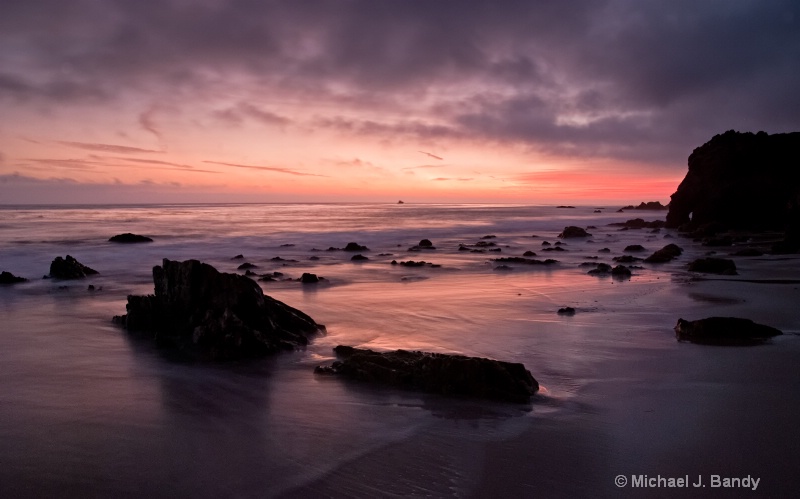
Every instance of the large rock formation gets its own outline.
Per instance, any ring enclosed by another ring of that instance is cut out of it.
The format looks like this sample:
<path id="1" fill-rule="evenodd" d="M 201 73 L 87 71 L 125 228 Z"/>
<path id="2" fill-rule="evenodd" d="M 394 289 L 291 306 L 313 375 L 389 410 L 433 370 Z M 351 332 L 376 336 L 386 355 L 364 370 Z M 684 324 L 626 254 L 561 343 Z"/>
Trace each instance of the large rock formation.
<path id="1" fill-rule="evenodd" d="M 124 233 L 113 236 L 109 238 L 109 242 L 124 243 L 138 243 L 153 242 L 152 238 L 146 236 L 129 233 Z"/>
<path id="2" fill-rule="evenodd" d="M 127 315 L 114 317 L 114 322 L 121 324 L 130 331 L 152 333 L 158 344 L 176 348 L 192 356 L 207 359 L 227 359 L 259 356 L 281 350 L 290 350 L 307 344 L 309 336 L 324 328 L 304 313 L 264 294 L 258 284 L 244 276 L 219 272 L 211 266 L 195 260 L 181 262 L 164 259 L 162 265 L 152 268 L 156 294 L 143 296 L 128 296 Z"/>
<path id="3" fill-rule="evenodd" d="M 731 130 L 723 134 L 714 136 L 710 141 L 694 150 L 688 159 L 688 173 L 672 196 L 666 220 L 668 227 L 678 227 L 691 223 L 689 227 L 698 227 L 707 224 L 714 224 L 722 229 L 785 230 L 791 221 L 798 219 L 800 202 L 800 132 L 769 135 L 765 132 L 751 133 L 740 133 Z"/>
<path id="4" fill-rule="evenodd" d="M 333 349 L 340 359 L 328 367 L 317 367 L 314 371 L 320 374 L 335 374 L 362 381 L 445 395 L 484 398 L 524 403 L 539 389 L 538 383 L 523 364 L 498 361 L 484 358 L 401 350 L 383 353 L 341 345 Z"/>
<path id="5" fill-rule="evenodd" d="M 703 344 L 736 345 L 744 345 L 761 343 L 775 336 L 782 335 L 781 331 L 772 327 L 756 323 L 748 319 L 728 317 L 710 317 L 704 319 L 689 321 L 680 318 L 674 328 L 678 341 L 686 341 Z"/>
<path id="6" fill-rule="evenodd" d="M 54 278 L 61 279 L 79 279 L 91 275 L 98 274 L 99 272 L 89 267 L 82 264 L 73 257 L 67 254 L 65 258 L 57 257 L 51 262 L 49 275 Z"/>

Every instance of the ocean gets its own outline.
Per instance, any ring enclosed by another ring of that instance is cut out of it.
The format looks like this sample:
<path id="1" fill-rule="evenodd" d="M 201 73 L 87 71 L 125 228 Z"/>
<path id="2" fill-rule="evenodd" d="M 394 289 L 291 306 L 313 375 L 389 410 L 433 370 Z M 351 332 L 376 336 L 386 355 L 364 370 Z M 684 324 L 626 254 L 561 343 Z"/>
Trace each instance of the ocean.
<path id="1" fill-rule="evenodd" d="M 686 263 L 713 250 L 669 230 L 624 230 L 608 224 L 634 218 L 663 219 L 664 212 L 616 211 L 618 207 L 406 204 L 274 204 L 106 206 L 0 206 L 0 269 L 31 279 L 26 283 L 0 286 L 0 497 L 550 497 L 697 494 L 698 489 L 671 490 L 655 487 L 621 491 L 614 477 L 639 475 L 700 478 L 711 488 L 711 475 L 761 478 L 757 491 L 726 488 L 725 495 L 785 494 L 798 487 L 800 421 L 800 313 L 800 261 L 795 255 L 737 258 L 738 276 L 703 278 L 686 270 Z M 198 259 L 229 273 L 245 261 L 257 265 L 256 273 L 282 272 L 282 280 L 259 283 L 265 293 L 305 312 L 328 329 L 305 349 L 264 359 L 221 364 L 180 363 L 110 323 L 113 316 L 125 313 L 126 295 L 153 293 L 152 268 L 164 259 Z M 363 385 L 314 375 L 313 367 L 333 361 L 332 347 L 340 344 L 383 350 L 400 348 L 481 356 L 525 364 L 543 388 L 527 405 L 448 398 Z M 746 317 L 784 330 L 784 335 L 757 347 L 722 347 L 677 343 L 672 329 L 679 318 L 696 319 L 715 315 Z M 588 276 L 585 262 L 609 262 L 631 244 L 645 245 L 644 257 L 672 241 L 686 250 L 676 261 L 658 265 L 637 263 L 629 280 Z M 54 257 L 69 254 L 101 274 L 77 281 L 42 279 Z M 551 266 L 502 265 L 493 259 L 521 255 L 527 250 L 559 262 Z M 591 226 L 589 239 L 569 239 L 555 252 L 558 233 L 568 225 Z M 155 242 L 129 245 L 109 243 L 107 238 L 125 231 L 150 236 Z M 368 246 L 366 262 L 351 262 L 351 252 L 325 250 L 351 242 Z M 423 260 L 441 267 L 391 266 L 391 261 Z M 326 279 L 308 286 L 295 281 L 306 271 Z M 430 239 L 436 250 L 408 251 L 422 239 Z M 577 309 L 573 317 L 555 313 L 566 305 Z M 462 244 L 485 252 L 458 251 Z"/>

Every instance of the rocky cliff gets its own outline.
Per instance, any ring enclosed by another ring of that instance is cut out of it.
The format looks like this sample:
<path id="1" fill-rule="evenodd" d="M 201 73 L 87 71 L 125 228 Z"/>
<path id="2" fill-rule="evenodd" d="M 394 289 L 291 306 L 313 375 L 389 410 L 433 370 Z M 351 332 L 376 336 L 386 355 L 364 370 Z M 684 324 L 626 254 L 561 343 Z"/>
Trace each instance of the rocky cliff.
<path id="1" fill-rule="evenodd" d="M 752 133 L 741 133 L 732 130 L 715 136 L 708 142 L 694 150 L 688 159 L 688 173 L 672 196 L 666 220 L 668 227 L 678 227 L 688 224 L 693 228 L 712 223 L 723 229 L 785 230 L 798 219 L 798 207 L 800 203 L 800 132 L 770 135 L 764 132 Z"/>

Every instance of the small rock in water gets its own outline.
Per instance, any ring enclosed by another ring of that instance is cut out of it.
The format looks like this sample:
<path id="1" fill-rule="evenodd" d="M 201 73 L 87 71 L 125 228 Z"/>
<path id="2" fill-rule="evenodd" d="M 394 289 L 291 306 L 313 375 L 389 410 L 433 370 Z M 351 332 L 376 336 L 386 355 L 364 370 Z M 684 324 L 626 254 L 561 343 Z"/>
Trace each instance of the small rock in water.
<path id="1" fill-rule="evenodd" d="M 686 341 L 703 344 L 730 345 L 752 345 L 762 343 L 770 338 L 783 334 L 779 329 L 756 323 L 748 319 L 728 317 L 711 317 L 693 321 L 679 319 L 674 329 L 678 341 Z"/>
<path id="2" fill-rule="evenodd" d="M 570 315 L 575 315 L 576 311 L 575 308 L 571 307 L 564 307 L 559 309 L 557 312 L 560 315 L 567 315 L 572 316 Z"/>
<path id="3" fill-rule="evenodd" d="M 82 264 L 70 255 L 66 255 L 65 259 L 61 257 L 56 257 L 51 264 L 50 269 L 50 277 L 61 279 L 76 279 L 83 278 L 89 275 L 99 274 L 99 272 L 89 267 Z"/>
<path id="4" fill-rule="evenodd" d="M 152 238 L 140 235 L 129 233 L 125 233 L 113 236 L 108 240 L 109 242 L 124 243 L 138 243 L 153 242 Z"/>
<path id="5" fill-rule="evenodd" d="M 369 260 L 369 258 L 360 254 L 358 254 L 351 257 L 351 261 L 365 261 Z"/>
<path id="6" fill-rule="evenodd" d="M 584 229 L 580 227 L 574 226 L 568 226 L 557 236 L 560 238 L 577 238 L 590 237 L 591 235 Z"/>
<path id="7" fill-rule="evenodd" d="M 666 263 L 681 255 L 683 251 L 679 246 L 671 243 L 658 250 L 644 260 L 645 263 Z"/>
<path id="8" fill-rule="evenodd" d="M 239 270 L 245 270 L 254 268 L 258 268 L 258 266 L 254 264 L 248 262 L 244 262 L 246 263 L 243 263 L 236 268 Z"/>
<path id="9" fill-rule="evenodd" d="M 366 247 L 359 244 L 355 242 L 350 242 L 345 246 L 344 251 L 354 251 L 352 252 L 361 251 L 369 251 L 369 248 Z"/>
<path id="10" fill-rule="evenodd" d="M 320 279 L 316 274 L 310 273 L 303 273 L 300 279 L 300 282 L 304 284 L 310 284 L 317 283 L 321 280 Z"/>
<path id="11" fill-rule="evenodd" d="M 22 277 L 16 276 L 9 272 L 3 271 L 0 275 L 0 284 L 13 284 L 27 281 L 28 279 Z"/>

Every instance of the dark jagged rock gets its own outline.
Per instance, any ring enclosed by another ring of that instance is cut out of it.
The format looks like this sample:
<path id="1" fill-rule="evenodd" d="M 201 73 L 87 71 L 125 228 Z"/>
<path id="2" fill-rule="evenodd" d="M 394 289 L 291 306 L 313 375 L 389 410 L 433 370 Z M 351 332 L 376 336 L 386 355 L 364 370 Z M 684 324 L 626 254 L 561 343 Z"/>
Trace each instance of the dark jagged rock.
<path id="1" fill-rule="evenodd" d="M 761 343 L 775 336 L 784 334 L 779 330 L 772 327 L 756 323 L 748 319 L 728 317 L 712 317 L 693 321 L 679 319 L 674 329 L 678 341 L 686 341 L 703 344 L 732 345 L 748 345 Z"/>
<path id="2" fill-rule="evenodd" d="M 482 398 L 526 404 L 539 388 L 538 383 L 523 364 L 505 362 L 484 358 L 401 350 L 380 352 L 340 345 L 333 349 L 339 358 L 328 367 L 319 366 L 315 369 L 315 373 L 337 375 L 360 381 L 450 396 Z"/>
<path id="3" fill-rule="evenodd" d="M 542 241 L 541 246 L 545 247 L 547 246 L 551 246 L 552 244 L 548 241 Z"/>
<path id="4" fill-rule="evenodd" d="M 560 246 L 554 246 L 550 247 L 546 247 L 541 251 L 550 252 L 554 251 L 559 252 L 563 252 L 567 251 L 567 250 Z"/>
<path id="5" fill-rule="evenodd" d="M 496 235 L 486 235 L 482 237 L 480 238 L 482 239 L 493 239 L 497 237 Z"/>
<path id="6" fill-rule="evenodd" d="M 355 242 L 350 242 L 345 246 L 344 251 L 350 251 L 354 252 L 365 251 L 369 251 L 369 248 L 366 247 Z"/>
<path id="7" fill-rule="evenodd" d="M 271 261 L 280 262 L 293 263 L 297 263 L 298 261 L 299 260 L 291 259 L 285 259 L 279 256 L 277 256 L 272 258 L 271 257 Z"/>
<path id="8" fill-rule="evenodd" d="M 484 248 L 488 247 L 492 247 L 497 246 L 495 242 L 481 240 L 481 241 L 476 242 L 474 246 L 476 247 L 480 247 Z"/>
<path id="9" fill-rule="evenodd" d="M 689 265 L 688 270 L 696 272 L 705 273 L 725 275 L 737 275 L 736 265 L 734 261 L 729 259 L 710 257 L 702 258 L 692 261 Z"/>
<path id="10" fill-rule="evenodd" d="M 16 276 L 9 272 L 3 271 L 0 275 L 0 284 L 13 284 L 22 282 L 26 282 L 28 279 L 22 277 Z"/>
<path id="11" fill-rule="evenodd" d="M 421 239 L 417 246 L 419 246 L 421 248 L 432 248 L 433 246 L 432 242 L 430 240 L 426 239 Z"/>
<path id="12" fill-rule="evenodd" d="M 64 279 L 76 279 L 83 278 L 89 275 L 99 274 L 99 272 L 89 267 L 82 264 L 70 255 L 66 255 L 65 259 L 61 257 L 56 257 L 51 264 L 49 276 L 53 278 Z"/>
<path id="13" fill-rule="evenodd" d="M 763 132 L 754 133 L 740 133 L 733 130 L 714 136 L 711 140 L 693 151 L 688 160 L 688 173 L 672 196 L 667 217 L 668 227 L 687 226 L 690 230 L 703 224 L 714 223 L 725 229 L 782 230 L 800 221 L 800 132 L 769 135 Z"/>
<path id="14" fill-rule="evenodd" d="M 424 267 L 426 266 L 432 268 L 438 268 L 442 266 L 440 265 L 427 262 L 423 261 L 412 261 L 414 260 L 396 262 L 398 261 L 394 260 L 390 263 L 393 265 L 399 265 L 407 267 Z"/>
<path id="15" fill-rule="evenodd" d="M 369 258 L 363 255 L 359 254 L 358 254 L 351 257 L 351 261 L 365 261 L 369 260 Z"/>
<path id="16" fill-rule="evenodd" d="M 537 256 L 537 254 L 535 252 L 531 251 L 527 251 L 523 253 L 524 258 L 525 257 L 530 257 Z"/>
<path id="17" fill-rule="evenodd" d="M 646 251 L 646 249 L 642 246 L 638 244 L 633 244 L 635 245 L 630 245 L 625 247 L 624 250 L 626 252 L 639 252 Z"/>
<path id="18" fill-rule="evenodd" d="M 505 257 L 501 258 L 497 258 L 492 261 L 500 263 L 525 264 L 523 265 L 551 265 L 557 263 L 557 260 L 552 259 L 540 260 L 526 258 L 520 257 Z"/>
<path id="19" fill-rule="evenodd" d="M 560 238 L 574 238 L 591 237 L 591 235 L 584 229 L 580 227 L 574 226 L 568 226 L 557 236 Z"/>
<path id="20" fill-rule="evenodd" d="M 239 254 L 231 258 L 231 260 L 235 260 L 244 259 L 244 256 L 241 254 Z"/>
<path id="21" fill-rule="evenodd" d="M 258 266 L 254 264 L 248 262 L 244 262 L 246 263 L 243 263 L 236 268 L 239 270 L 245 270 L 249 269 L 258 268 Z"/>
<path id="22" fill-rule="evenodd" d="M 666 263 L 681 255 L 683 251 L 680 247 L 671 243 L 658 250 L 644 260 L 645 263 Z"/>
<path id="23" fill-rule="evenodd" d="M 631 219 L 624 222 L 610 223 L 609 226 L 619 226 L 624 228 L 633 229 L 642 229 L 646 228 L 657 229 L 664 227 L 666 222 L 661 220 L 650 221 L 646 221 L 640 218 Z"/>
<path id="24" fill-rule="evenodd" d="M 575 308 L 571 307 L 565 307 L 558 309 L 557 314 L 562 315 L 566 315 L 570 316 L 575 315 L 576 311 Z"/>
<path id="25" fill-rule="evenodd" d="M 117 235 L 113 236 L 107 241 L 118 243 L 138 243 L 153 242 L 153 239 L 149 237 L 130 233 L 124 233 Z"/>
<path id="26" fill-rule="evenodd" d="M 304 284 L 312 284 L 317 283 L 321 280 L 320 279 L 316 274 L 310 273 L 303 273 L 300 279 L 300 282 Z"/>
<path id="27" fill-rule="evenodd" d="M 292 349 L 306 345 L 310 336 L 325 328 L 305 314 L 264 294 L 258 284 L 244 276 L 219 272 L 211 266 L 193 259 L 181 262 L 164 259 L 162 266 L 153 267 L 154 295 L 128 296 L 127 315 L 114 317 L 114 321 L 132 332 L 150 333 L 160 346 L 176 348 L 186 354 L 204 359 L 219 360 L 259 356 L 282 350 Z"/>

